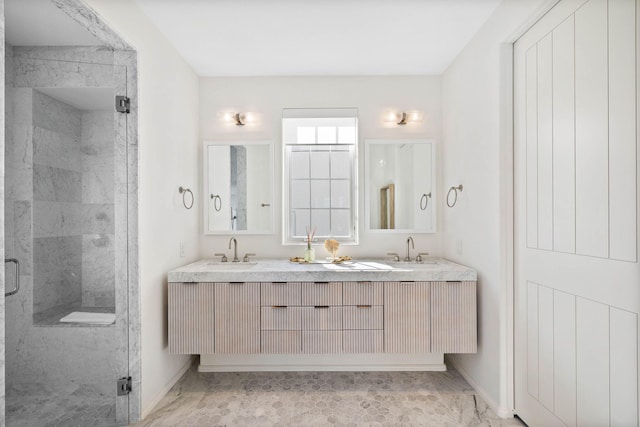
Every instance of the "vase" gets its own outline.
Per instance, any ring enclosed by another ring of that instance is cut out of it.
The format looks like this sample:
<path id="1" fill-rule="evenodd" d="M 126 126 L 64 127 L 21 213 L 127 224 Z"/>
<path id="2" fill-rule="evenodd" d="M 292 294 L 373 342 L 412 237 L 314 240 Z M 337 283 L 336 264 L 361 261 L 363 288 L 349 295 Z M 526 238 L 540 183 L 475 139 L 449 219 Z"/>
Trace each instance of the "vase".
<path id="1" fill-rule="evenodd" d="M 315 259 L 315 250 L 312 248 L 306 248 L 304 252 L 304 260 L 308 262 L 313 262 Z"/>

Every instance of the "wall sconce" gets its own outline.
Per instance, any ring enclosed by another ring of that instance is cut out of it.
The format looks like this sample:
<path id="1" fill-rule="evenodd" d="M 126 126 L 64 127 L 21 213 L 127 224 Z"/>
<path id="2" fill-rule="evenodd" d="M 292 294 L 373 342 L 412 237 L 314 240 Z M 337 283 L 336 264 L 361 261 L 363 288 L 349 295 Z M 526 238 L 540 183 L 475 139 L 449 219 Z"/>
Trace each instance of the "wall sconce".
<path id="1" fill-rule="evenodd" d="M 422 113 L 418 111 L 410 111 L 408 112 L 390 112 L 385 115 L 385 123 L 394 123 L 398 125 L 405 125 L 409 123 L 414 123 L 422 121 Z"/>
<path id="2" fill-rule="evenodd" d="M 254 114 L 249 112 L 245 113 L 235 112 L 228 112 L 223 114 L 223 122 L 230 124 L 234 124 L 237 126 L 243 126 L 246 124 L 251 124 L 255 119 Z"/>

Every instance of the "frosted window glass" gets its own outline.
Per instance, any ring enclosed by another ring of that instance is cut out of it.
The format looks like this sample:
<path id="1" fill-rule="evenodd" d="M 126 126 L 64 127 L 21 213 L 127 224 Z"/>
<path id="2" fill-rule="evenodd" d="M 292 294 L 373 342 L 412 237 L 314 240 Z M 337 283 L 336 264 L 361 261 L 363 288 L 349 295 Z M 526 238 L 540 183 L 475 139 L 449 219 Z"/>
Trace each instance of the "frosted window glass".
<path id="1" fill-rule="evenodd" d="M 348 179 L 351 178 L 351 165 L 352 157 L 350 151 L 335 151 L 331 153 L 331 172 L 332 178 L 344 178 Z"/>
<path id="2" fill-rule="evenodd" d="M 296 180 L 291 182 L 290 188 L 291 202 L 291 208 L 310 208 L 310 189 L 308 180 Z"/>
<path id="3" fill-rule="evenodd" d="M 309 227 L 311 222 L 310 214 L 310 210 L 300 209 L 293 209 L 291 217 L 291 227 L 292 237 L 302 237 L 306 236 L 307 227 Z"/>
<path id="4" fill-rule="evenodd" d="M 350 180 L 332 180 L 331 183 L 331 208 L 343 208 L 347 209 L 350 208 Z"/>
<path id="5" fill-rule="evenodd" d="M 316 141 L 316 127 L 308 127 L 298 126 L 297 129 L 297 143 L 302 144 L 314 144 Z"/>
<path id="6" fill-rule="evenodd" d="M 332 144 L 336 143 L 336 127 L 332 126 L 328 127 L 317 127 L 317 136 L 318 134 L 317 142 L 321 144 Z"/>
<path id="7" fill-rule="evenodd" d="M 322 178 L 326 179 L 330 178 L 330 153 L 325 151 L 320 152 L 316 151 L 310 153 L 311 175 L 310 173 L 311 178 Z"/>
<path id="8" fill-rule="evenodd" d="M 293 179 L 300 178 L 309 178 L 309 152 L 298 152 L 294 151 L 290 153 L 289 173 L 291 178 Z"/>
<path id="9" fill-rule="evenodd" d="M 311 208 L 330 208 L 330 180 L 311 180 Z"/>
<path id="10" fill-rule="evenodd" d="M 312 209 L 311 212 L 311 221 L 312 225 L 317 227 L 316 235 L 321 236 L 329 236 L 331 231 L 330 228 L 330 211 L 327 209 Z"/>
<path id="11" fill-rule="evenodd" d="M 333 209 L 331 213 L 332 236 L 351 236 L 350 223 L 351 220 L 350 215 L 350 211 L 347 209 L 342 209 L 339 210 Z"/>
<path id="12" fill-rule="evenodd" d="M 338 143 L 345 144 L 356 144 L 356 129 L 354 126 L 350 126 L 344 127 L 342 126 L 338 128 Z"/>

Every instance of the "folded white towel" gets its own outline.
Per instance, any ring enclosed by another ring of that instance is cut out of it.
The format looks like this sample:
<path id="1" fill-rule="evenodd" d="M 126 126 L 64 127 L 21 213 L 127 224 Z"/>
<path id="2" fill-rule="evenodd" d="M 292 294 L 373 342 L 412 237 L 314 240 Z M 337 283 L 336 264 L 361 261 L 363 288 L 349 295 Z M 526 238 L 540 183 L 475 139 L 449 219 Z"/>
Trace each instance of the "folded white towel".
<path id="1" fill-rule="evenodd" d="M 69 323 L 97 324 L 107 325 L 115 323 L 115 313 L 103 313 L 81 312 L 73 312 L 61 319 L 60 318 L 60 322 Z"/>

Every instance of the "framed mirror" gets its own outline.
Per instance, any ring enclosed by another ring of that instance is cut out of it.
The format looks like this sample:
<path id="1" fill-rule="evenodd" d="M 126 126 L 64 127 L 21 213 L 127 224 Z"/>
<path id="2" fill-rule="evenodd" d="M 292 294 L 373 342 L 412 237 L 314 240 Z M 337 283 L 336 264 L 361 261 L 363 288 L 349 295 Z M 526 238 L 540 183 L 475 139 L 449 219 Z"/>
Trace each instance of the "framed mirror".
<path id="1" fill-rule="evenodd" d="M 435 188 L 435 143 L 431 140 L 365 140 L 365 217 L 367 230 L 372 232 L 399 233 L 436 233 Z"/>
<path id="2" fill-rule="evenodd" d="M 271 141 L 248 141 L 238 142 L 206 141 L 203 148 L 204 170 L 204 234 L 273 234 L 273 145 Z"/>

